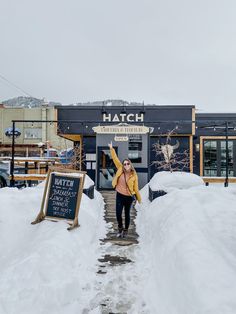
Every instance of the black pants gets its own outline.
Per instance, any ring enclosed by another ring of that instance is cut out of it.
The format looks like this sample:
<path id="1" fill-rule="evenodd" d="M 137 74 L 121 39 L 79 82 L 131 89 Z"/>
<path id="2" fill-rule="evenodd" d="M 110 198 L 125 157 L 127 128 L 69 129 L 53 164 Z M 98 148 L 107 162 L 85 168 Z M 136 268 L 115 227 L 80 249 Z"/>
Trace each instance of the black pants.
<path id="1" fill-rule="evenodd" d="M 122 194 L 118 192 L 116 192 L 116 214 L 118 225 L 119 230 L 123 229 L 122 215 L 123 207 L 125 210 L 125 229 L 129 230 L 128 229 L 130 224 L 130 212 L 131 206 L 133 201 L 132 196 L 127 196 Z"/>

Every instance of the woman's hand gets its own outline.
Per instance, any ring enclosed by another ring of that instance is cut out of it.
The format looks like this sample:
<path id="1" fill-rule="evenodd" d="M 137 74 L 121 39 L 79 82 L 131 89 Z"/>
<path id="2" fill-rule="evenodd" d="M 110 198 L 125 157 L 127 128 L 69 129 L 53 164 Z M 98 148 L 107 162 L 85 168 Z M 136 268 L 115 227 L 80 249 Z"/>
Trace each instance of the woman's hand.
<path id="1" fill-rule="evenodd" d="M 110 149 L 113 148 L 112 144 L 112 140 L 109 144 L 108 142 L 108 145 Z"/>

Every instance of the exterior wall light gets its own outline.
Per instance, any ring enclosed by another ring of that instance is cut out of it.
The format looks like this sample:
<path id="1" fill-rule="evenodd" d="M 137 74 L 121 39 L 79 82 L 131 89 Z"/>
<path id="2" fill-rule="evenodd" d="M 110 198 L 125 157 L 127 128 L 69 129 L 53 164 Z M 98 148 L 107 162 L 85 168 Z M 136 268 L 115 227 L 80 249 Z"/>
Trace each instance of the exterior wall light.
<path id="1" fill-rule="evenodd" d="M 199 152 L 200 150 L 200 144 L 198 142 L 196 145 L 195 143 L 195 148 L 196 152 Z"/>

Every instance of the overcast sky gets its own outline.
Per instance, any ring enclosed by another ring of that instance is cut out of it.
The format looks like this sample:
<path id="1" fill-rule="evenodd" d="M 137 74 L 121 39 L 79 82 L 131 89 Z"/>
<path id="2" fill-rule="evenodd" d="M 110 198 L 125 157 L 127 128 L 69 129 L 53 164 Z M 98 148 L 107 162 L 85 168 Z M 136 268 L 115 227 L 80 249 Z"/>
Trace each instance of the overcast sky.
<path id="1" fill-rule="evenodd" d="M 236 4 L 235 0 L 110 0 L 0 0 L 0 74 L 36 98 L 44 97 L 48 100 L 68 104 L 79 102 L 109 99 L 123 99 L 129 101 L 141 101 L 158 104 L 195 104 L 200 111 L 236 111 Z M 0 101 L 24 94 L 15 89 L 0 78 Z"/>

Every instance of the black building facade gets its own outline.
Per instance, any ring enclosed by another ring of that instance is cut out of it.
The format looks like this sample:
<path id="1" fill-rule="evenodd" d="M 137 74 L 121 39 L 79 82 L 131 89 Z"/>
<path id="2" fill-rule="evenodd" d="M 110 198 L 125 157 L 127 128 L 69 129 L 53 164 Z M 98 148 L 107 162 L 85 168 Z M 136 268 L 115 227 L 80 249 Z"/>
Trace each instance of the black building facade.
<path id="1" fill-rule="evenodd" d="M 139 177 L 139 184 L 142 188 L 160 168 L 154 162 L 161 158 L 165 161 L 165 153 L 167 149 L 177 156 L 181 156 L 188 151 L 189 163 L 182 169 L 203 176 L 206 181 L 224 180 L 225 170 L 225 146 L 227 136 L 229 148 L 229 176 L 233 178 L 236 174 L 234 158 L 236 158 L 236 144 L 234 144 L 234 136 L 235 130 L 231 126 L 236 120 L 236 115 L 195 114 L 195 106 L 188 105 L 178 106 L 141 105 L 134 106 L 130 105 L 124 106 L 81 106 L 57 106 L 58 135 L 71 140 L 81 148 L 82 167 L 95 182 L 97 189 L 111 189 L 111 183 L 115 170 L 109 152 L 108 143 L 112 141 L 118 155 L 121 160 L 128 157 L 134 165 Z M 158 156 L 154 148 L 158 142 L 160 149 L 160 153 Z M 227 119 L 229 121 L 227 135 L 225 128 Z M 166 142 L 167 136 L 171 133 L 170 142 Z"/>

